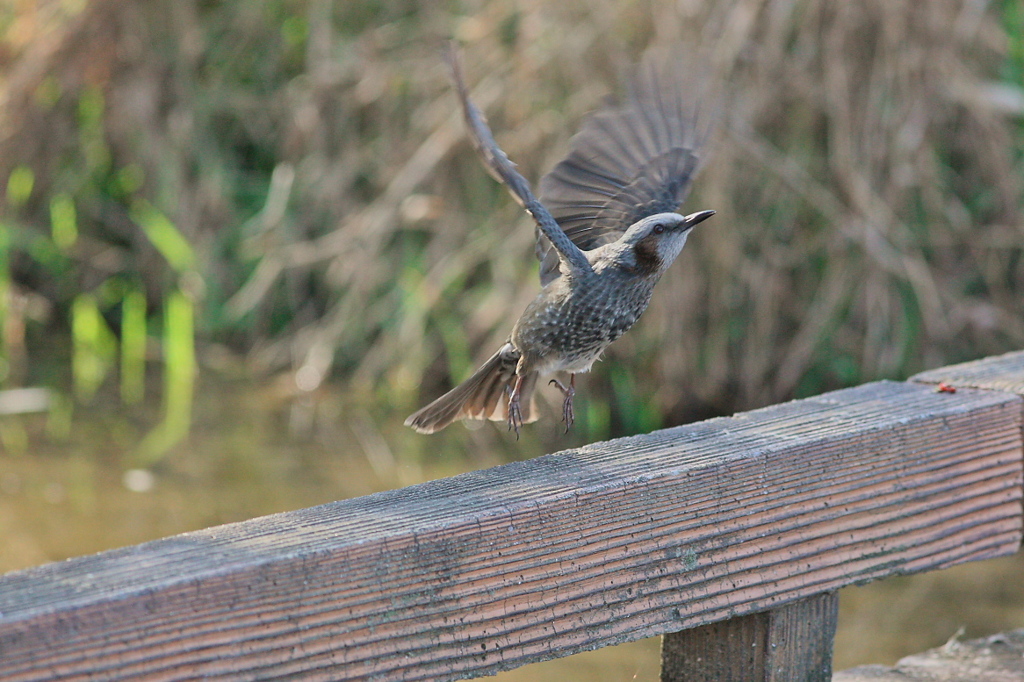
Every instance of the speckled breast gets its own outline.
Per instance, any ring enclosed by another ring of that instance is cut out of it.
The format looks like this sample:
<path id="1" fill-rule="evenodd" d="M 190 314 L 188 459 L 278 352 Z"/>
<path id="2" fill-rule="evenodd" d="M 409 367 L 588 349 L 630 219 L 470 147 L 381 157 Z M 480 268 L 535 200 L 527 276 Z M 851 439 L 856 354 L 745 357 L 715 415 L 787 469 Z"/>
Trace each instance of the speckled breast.
<path id="1" fill-rule="evenodd" d="M 561 282 L 552 282 L 528 307 L 511 333 L 513 344 L 526 355 L 534 358 L 534 369 L 543 373 L 562 371 L 576 373 L 588 371 L 607 346 L 632 327 L 647 307 L 653 287 L 645 282 L 627 281 L 623 278 L 606 276 L 575 283 L 571 287 Z"/>

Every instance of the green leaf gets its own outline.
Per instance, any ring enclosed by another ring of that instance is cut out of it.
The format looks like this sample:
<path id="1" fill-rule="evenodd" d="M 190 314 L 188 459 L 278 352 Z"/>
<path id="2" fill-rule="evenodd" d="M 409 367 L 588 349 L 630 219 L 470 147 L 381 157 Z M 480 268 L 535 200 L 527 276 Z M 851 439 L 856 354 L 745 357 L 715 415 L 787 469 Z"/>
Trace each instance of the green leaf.
<path id="1" fill-rule="evenodd" d="M 53 197 L 50 203 L 51 233 L 53 241 L 60 250 L 67 251 L 73 247 L 77 240 L 78 234 L 76 209 L 73 200 L 67 194 L 60 194 Z"/>
<path id="2" fill-rule="evenodd" d="M 93 294 L 81 294 L 74 299 L 72 306 L 72 330 L 73 344 L 72 371 L 76 395 L 84 402 L 91 400 L 104 379 L 116 353 L 116 338 L 101 315 Z"/>
<path id="3" fill-rule="evenodd" d="M 7 188 L 7 201 L 8 205 L 15 208 L 24 204 L 30 197 L 34 184 L 34 173 L 30 168 L 24 165 L 20 165 L 13 169 L 8 179 Z"/>
<path id="4" fill-rule="evenodd" d="M 189 242 L 165 215 L 143 199 L 139 199 L 133 204 L 131 213 L 132 217 L 139 225 L 150 241 L 176 271 L 181 272 L 193 269 L 196 261 L 195 254 Z"/>

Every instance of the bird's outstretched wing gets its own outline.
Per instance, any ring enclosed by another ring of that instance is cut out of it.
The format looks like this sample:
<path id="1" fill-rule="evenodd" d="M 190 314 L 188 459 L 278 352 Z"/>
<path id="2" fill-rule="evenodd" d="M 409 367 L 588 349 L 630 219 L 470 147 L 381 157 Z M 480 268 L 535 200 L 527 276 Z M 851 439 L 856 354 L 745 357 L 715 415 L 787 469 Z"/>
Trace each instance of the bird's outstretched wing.
<path id="1" fill-rule="evenodd" d="M 573 243 L 584 251 L 615 241 L 637 220 L 656 213 L 676 211 L 685 198 L 699 163 L 699 151 L 710 130 L 698 109 L 700 82 L 685 60 L 656 51 L 649 51 L 629 80 L 626 100 L 622 104 L 607 106 L 589 117 L 578 134 L 571 139 L 569 155 L 541 180 L 539 188 L 540 200 Z M 537 231 L 537 255 L 541 262 L 540 274 L 542 285 L 558 277 L 560 270 L 559 260 L 545 232 Z"/>
<path id="2" fill-rule="evenodd" d="M 551 214 L 534 195 L 527 181 L 518 171 L 513 163 L 496 143 L 483 115 L 470 98 L 462 73 L 461 64 L 454 45 L 448 44 L 445 54 L 462 106 L 464 116 L 473 144 L 491 175 L 504 184 L 515 198 L 535 220 L 539 234 L 543 235 L 549 250 L 549 256 L 558 268 L 560 263 L 573 270 L 590 271 L 591 266 L 579 247 L 570 240 Z"/>

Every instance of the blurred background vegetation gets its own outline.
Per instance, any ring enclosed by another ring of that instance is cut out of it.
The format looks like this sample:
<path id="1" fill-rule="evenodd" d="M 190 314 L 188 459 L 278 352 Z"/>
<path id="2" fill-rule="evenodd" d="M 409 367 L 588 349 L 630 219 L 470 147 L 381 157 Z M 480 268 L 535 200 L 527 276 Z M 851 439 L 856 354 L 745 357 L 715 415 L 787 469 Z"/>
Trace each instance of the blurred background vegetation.
<path id="1" fill-rule="evenodd" d="M 0 6 L 0 384 L 10 399 L 0 415 L 0 511 L 9 510 L 1 570 L 215 523 L 377 490 L 613 436 L 643 431 L 1024 347 L 1024 6 L 1017 0 L 872 0 L 578 1 L 251 0 L 236 3 L 187 0 L 6 0 Z M 462 44 L 473 91 L 508 153 L 534 181 L 558 161 L 582 118 L 616 88 L 623 69 L 653 43 L 682 42 L 725 84 L 720 126 L 686 210 L 718 210 L 667 275 L 642 323 L 617 343 L 581 385 L 576 429 L 563 437 L 555 408 L 517 444 L 496 428 L 453 428 L 428 439 L 400 427 L 404 416 L 463 377 L 507 335 L 512 321 L 537 291 L 531 222 L 483 171 L 469 146 L 438 49 L 452 35 Z M 956 624 L 935 616 L 885 655 L 934 644 Z M 1024 615 L 1024 594 L 1010 616 L 977 616 L 978 629 Z"/>

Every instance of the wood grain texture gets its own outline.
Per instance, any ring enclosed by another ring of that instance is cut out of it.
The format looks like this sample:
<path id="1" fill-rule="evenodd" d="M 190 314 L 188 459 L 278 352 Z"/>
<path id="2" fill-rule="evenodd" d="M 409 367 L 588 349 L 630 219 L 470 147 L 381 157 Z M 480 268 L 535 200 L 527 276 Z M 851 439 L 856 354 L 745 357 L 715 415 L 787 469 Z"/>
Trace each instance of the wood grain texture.
<path id="1" fill-rule="evenodd" d="M 1024 682 L 1024 629 L 968 641 L 952 640 L 942 647 L 901 659 L 894 667 L 875 665 L 863 666 L 836 673 L 833 678 L 833 682 Z"/>
<path id="2" fill-rule="evenodd" d="M 661 682 L 829 682 L 832 677 L 831 666 L 833 642 L 837 624 L 839 599 L 838 593 L 833 591 L 812 596 L 764 612 L 741 616 L 691 629 L 664 635 L 662 645 Z"/>
<path id="3" fill-rule="evenodd" d="M 1024 396 L 1024 350 L 1003 355 L 926 371 L 911 377 L 911 381 L 922 383 L 937 384 L 942 382 L 955 388 L 965 387 L 1005 391 Z"/>
<path id="4" fill-rule="evenodd" d="M 117 679 L 269 678 L 446 680 L 487 674 L 533 662 L 757 612 L 853 583 L 1013 553 L 1021 539 L 1021 397 L 996 392 L 963 390 L 944 395 L 925 385 L 881 382 L 742 414 L 605 443 L 388 492 L 224 526 L 13 573 L 0 578 L 0 680 Z"/>

